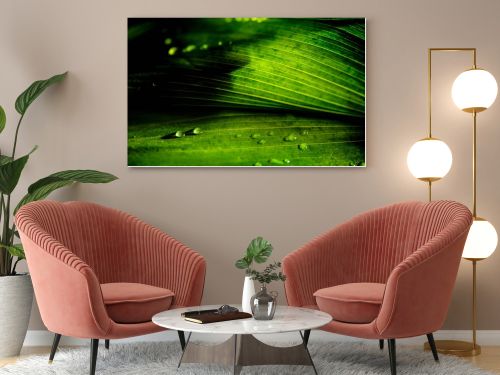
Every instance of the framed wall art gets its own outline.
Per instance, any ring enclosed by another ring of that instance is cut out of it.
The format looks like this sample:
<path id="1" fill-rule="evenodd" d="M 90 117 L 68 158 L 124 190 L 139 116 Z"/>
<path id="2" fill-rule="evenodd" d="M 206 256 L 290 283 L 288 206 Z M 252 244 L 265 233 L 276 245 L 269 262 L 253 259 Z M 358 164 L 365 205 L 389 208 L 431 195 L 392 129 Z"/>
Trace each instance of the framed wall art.
<path id="1" fill-rule="evenodd" d="M 366 161 L 365 88 L 365 18 L 131 18 L 128 22 L 128 166 L 253 166 L 298 167 L 364 166 Z"/>

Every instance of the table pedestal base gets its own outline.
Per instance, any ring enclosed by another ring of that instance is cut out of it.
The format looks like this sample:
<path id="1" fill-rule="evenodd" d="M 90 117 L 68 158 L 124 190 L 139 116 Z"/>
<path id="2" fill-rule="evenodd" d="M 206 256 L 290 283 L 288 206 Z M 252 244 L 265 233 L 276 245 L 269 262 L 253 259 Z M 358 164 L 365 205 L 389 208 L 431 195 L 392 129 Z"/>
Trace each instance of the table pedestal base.
<path id="1" fill-rule="evenodd" d="M 242 366 L 263 365 L 301 365 L 312 366 L 313 371 L 317 375 L 317 372 L 301 332 L 303 343 L 295 346 L 287 347 L 277 347 L 266 344 L 260 341 L 250 334 L 242 335 L 233 335 L 226 341 L 220 344 L 213 345 L 207 344 L 195 344 L 190 341 L 191 333 L 189 336 L 186 345 L 179 362 L 178 367 L 183 363 L 215 363 L 233 367 L 233 374 L 239 374 Z"/>

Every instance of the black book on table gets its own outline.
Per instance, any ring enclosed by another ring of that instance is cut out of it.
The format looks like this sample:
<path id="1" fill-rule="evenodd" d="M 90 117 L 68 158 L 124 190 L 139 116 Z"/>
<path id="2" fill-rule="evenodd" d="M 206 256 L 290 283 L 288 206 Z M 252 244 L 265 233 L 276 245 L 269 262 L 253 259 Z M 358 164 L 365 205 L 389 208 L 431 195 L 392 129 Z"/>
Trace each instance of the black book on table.
<path id="1" fill-rule="evenodd" d="M 187 321 L 200 324 L 214 323 L 217 322 L 233 320 L 242 319 L 252 318 L 252 314 L 237 311 L 225 313 L 221 314 L 216 310 L 214 311 L 201 311 L 194 314 L 184 314 L 183 318 Z"/>
<path id="2" fill-rule="evenodd" d="M 205 310 L 201 310 L 191 311 L 185 312 L 180 315 L 183 317 L 195 317 L 201 314 L 208 313 L 214 313 L 218 312 L 218 309 L 209 309 Z"/>

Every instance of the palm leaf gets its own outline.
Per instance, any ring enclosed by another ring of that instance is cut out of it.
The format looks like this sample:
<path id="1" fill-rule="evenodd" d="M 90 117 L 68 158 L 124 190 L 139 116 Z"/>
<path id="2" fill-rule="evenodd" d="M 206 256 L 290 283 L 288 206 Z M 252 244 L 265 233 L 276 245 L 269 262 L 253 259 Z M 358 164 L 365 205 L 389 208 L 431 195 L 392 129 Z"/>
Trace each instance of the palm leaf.
<path id="1" fill-rule="evenodd" d="M 93 170 L 68 170 L 66 171 L 57 172 L 39 180 L 29 186 L 27 194 L 23 197 L 15 208 L 14 213 L 18 211 L 20 207 L 28 203 L 44 199 L 52 192 L 63 187 L 71 185 L 77 182 L 84 183 L 108 183 L 118 178 L 111 174 Z"/>
<path id="2" fill-rule="evenodd" d="M 37 147 L 34 147 L 30 153 L 23 156 L 17 159 L 13 160 L 9 157 L 3 156 L 0 159 L 0 192 L 4 194 L 10 194 L 14 190 L 18 183 L 22 172 L 29 158 L 29 155 L 36 150 Z"/>
<path id="3" fill-rule="evenodd" d="M 36 81 L 29 86 L 24 92 L 20 94 L 15 103 L 15 108 L 19 114 L 23 115 L 34 100 L 50 86 L 63 80 L 66 76 L 67 72 L 61 74 L 52 76 L 51 78 L 44 80 L 40 80 Z"/>

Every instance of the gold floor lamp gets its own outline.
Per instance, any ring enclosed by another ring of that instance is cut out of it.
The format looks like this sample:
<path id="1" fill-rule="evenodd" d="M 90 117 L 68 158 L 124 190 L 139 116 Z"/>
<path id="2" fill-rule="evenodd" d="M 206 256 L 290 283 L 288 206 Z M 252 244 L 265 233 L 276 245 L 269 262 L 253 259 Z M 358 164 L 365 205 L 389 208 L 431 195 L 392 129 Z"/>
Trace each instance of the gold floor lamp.
<path id="1" fill-rule="evenodd" d="M 491 255 L 496 248 L 498 240 L 496 231 L 492 224 L 477 215 L 476 205 L 477 199 L 477 113 L 484 111 L 492 105 L 496 98 L 498 89 L 495 78 L 488 72 L 476 66 L 477 52 L 475 48 L 429 48 L 428 53 L 428 104 L 429 126 L 428 137 L 416 142 L 410 149 L 407 159 L 408 166 L 412 174 L 417 178 L 428 183 L 429 195 L 429 202 L 432 198 L 432 183 L 444 177 L 450 170 L 452 163 L 452 155 L 448 146 L 443 142 L 432 136 L 432 52 L 472 52 L 473 62 L 472 67 L 459 75 L 452 86 L 452 98 L 457 107 L 463 111 L 472 114 L 473 123 L 472 170 L 473 200 L 472 206 L 473 222 L 467 238 L 462 257 L 472 262 L 473 269 L 472 302 L 472 343 L 454 340 L 437 340 L 436 345 L 439 353 L 461 356 L 472 356 L 480 354 L 481 349 L 476 340 L 477 316 L 476 269 L 477 261 L 485 259 Z M 429 350 L 429 345 L 425 343 L 425 349 Z"/>

